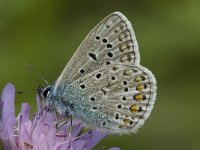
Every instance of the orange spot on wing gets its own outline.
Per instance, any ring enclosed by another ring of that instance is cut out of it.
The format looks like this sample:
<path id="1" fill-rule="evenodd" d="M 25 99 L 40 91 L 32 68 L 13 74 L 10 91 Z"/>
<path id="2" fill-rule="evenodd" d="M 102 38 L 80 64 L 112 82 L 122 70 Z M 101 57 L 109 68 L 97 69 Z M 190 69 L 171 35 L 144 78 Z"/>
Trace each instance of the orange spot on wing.
<path id="1" fill-rule="evenodd" d="M 132 113 L 134 112 L 138 112 L 139 108 L 140 107 L 136 104 L 135 104 L 131 106 L 130 109 Z"/>
<path id="2" fill-rule="evenodd" d="M 136 101 L 140 101 L 143 100 L 143 96 L 140 92 L 138 95 L 137 93 L 134 97 L 134 98 Z"/>
<path id="3" fill-rule="evenodd" d="M 136 91 L 137 90 L 141 92 L 144 88 L 144 85 L 139 85 L 136 87 Z"/>
<path id="4" fill-rule="evenodd" d="M 133 124 L 133 123 L 134 122 L 129 119 L 125 119 L 123 120 L 125 125 L 125 126 L 129 126 Z"/>

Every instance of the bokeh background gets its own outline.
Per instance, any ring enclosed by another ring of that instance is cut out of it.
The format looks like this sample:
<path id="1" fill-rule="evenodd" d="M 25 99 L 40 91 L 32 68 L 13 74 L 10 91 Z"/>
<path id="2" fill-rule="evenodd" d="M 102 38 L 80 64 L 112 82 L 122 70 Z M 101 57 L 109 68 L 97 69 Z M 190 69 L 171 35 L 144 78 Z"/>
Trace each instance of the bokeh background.
<path id="1" fill-rule="evenodd" d="M 44 76 L 52 84 L 60 73 L 81 42 L 93 27 L 100 21 L 109 14 L 115 11 L 120 11 L 124 13 L 133 24 L 139 44 L 141 57 L 141 64 L 152 70 L 156 77 L 158 85 L 157 98 L 154 109 L 151 116 L 137 134 L 118 136 L 111 136 L 103 140 L 96 148 L 97 149 L 104 147 L 119 146 L 123 150 L 130 150 L 134 149 L 147 150 L 200 150 L 200 98 L 199 94 L 200 90 L 199 86 L 200 78 L 200 1 L 196 0 L 171 0 L 165 1 L 153 0 L 155 1 L 145 0 L 142 1 L 136 0 L 58 0 L 50 1 L 42 0 L 0 0 L 0 92 L 7 82 L 13 83 L 18 90 L 25 90 L 34 88 L 44 83 L 24 68 L 24 64 L 29 63 L 38 72 Z M 27 102 L 31 104 L 33 113 L 36 110 L 35 93 L 30 93 L 17 96 L 16 107 L 18 113 L 22 102 Z"/>

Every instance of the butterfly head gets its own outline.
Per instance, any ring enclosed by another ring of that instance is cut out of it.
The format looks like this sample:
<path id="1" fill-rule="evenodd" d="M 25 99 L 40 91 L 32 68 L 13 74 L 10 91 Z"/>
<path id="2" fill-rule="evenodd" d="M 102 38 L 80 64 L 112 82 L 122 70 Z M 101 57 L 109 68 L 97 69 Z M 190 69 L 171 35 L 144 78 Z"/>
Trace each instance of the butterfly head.
<path id="1" fill-rule="evenodd" d="M 49 85 L 45 87 L 39 86 L 38 89 L 38 93 L 40 96 L 41 97 L 43 98 L 41 99 L 46 99 L 46 97 L 48 97 L 50 93 L 52 87 L 53 86 Z"/>

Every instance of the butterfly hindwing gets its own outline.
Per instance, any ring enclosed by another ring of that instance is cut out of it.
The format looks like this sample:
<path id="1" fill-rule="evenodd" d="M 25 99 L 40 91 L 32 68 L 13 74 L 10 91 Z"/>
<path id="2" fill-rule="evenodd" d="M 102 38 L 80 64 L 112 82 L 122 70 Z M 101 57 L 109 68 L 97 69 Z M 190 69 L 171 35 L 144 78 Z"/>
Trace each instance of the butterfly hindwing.
<path id="1" fill-rule="evenodd" d="M 74 82 L 72 84 L 73 89 L 78 89 L 83 92 L 79 95 L 80 99 L 78 101 L 83 104 L 78 106 L 77 107 L 74 112 L 74 115 L 84 122 L 87 122 L 87 124 L 92 125 L 108 132 L 121 134 L 136 131 L 143 123 L 148 117 L 152 109 L 153 105 L 155 101 L 156 85 L 155 79 L 152 73 L 147 69 L 139 65 L 133 65 L 113 64 L 108 67 L 104 66 L 78 79 Z M 81 118 L 80 114 L 84 114 Z M 86 114 L 85 112 L 91 112 Z M 84 110 L 81 112 L 79 111 Z"/>

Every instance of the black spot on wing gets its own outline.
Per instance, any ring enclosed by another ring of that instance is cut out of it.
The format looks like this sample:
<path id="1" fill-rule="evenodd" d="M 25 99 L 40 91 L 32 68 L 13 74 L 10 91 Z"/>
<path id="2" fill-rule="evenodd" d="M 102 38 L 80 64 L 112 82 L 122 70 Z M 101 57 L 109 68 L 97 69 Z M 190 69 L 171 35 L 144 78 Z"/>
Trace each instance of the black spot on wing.
<path id="1" fill-rule="evenodd" d="M 92 53 L 88 53 L 88 54 L 93 60 L 97 60 L 97 59 L 96 55 Z"/>

